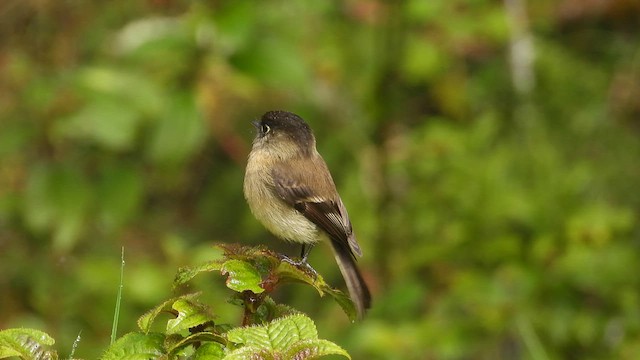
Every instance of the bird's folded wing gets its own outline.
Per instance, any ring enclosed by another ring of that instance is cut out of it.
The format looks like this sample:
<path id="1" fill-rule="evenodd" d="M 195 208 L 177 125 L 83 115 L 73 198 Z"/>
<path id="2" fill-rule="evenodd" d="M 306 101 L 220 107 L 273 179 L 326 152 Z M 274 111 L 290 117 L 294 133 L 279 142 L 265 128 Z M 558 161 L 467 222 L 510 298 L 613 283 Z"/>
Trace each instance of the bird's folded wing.
<path id="1" fill-rule="evenodd" d="M 336 191 L 335 186 L 326 166 L 323 162 L 313 164 L 313 176 L 309 177 L 294 169 L 304 169 L 306 168 L 292 164 L 273 167 L 272 174 L 275 190 L 280 198 L 293 207 L 330 236 L 333 240 L 353 253 L 361 255 L 361 251 L 353 235 L 352 227 L 346 209 Z"/>

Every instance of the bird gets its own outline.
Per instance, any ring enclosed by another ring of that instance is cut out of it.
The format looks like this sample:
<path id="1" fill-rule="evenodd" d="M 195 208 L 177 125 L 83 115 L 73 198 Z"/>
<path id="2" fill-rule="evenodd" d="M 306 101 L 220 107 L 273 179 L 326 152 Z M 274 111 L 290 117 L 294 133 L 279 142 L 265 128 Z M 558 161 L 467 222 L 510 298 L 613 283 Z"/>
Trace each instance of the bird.
<path id="1" fill-rule="evenodd" d="M 316 139 L 310 126 L 298 115 L 285 111 L 268 111 L 259 120 L 252 122 L 257 131 L 248 157 L 243 186 L 244 195 L 252 213 L 272 234 L 281 239 L 302 245 L 301 261 L 306 264 L 309 252 L 314 245 L 322 241 L 328 241 L 345 282 L 359 319 L 363 319 L 367 311 L 371 306 L 371 293 L 356 263 L 356 257 L 362 257 L 362 251 L 356 237 L 346 208 L 338 193 L 334 182 L 325 161 L 316 149 Z"/>

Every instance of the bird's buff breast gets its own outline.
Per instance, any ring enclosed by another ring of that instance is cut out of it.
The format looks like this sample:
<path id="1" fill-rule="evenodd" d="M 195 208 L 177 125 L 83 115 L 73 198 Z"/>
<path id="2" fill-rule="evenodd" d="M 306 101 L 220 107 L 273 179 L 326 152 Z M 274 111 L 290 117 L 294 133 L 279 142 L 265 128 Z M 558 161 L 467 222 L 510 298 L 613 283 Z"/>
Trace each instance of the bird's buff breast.
<path id="1" fill-rule="evenodd" d="M 245 175 L 244 190 L 245 196 L 252 212 L 257 219 L 272 233 L 278 237 L 292 242 L 309 244 L 316 243 L 319 239 L 317 226 L 310 221 L 299 212 L 278 197 L 273 189 L 273 180 L 268 172 L 256 171 L 251 171 L 252 166 L 249 164 Z M 250 157 L 249 162 L 254 161 L 260 161 L 254 157 Z M 268 166 L 260 169 L 269 169 L 272 167 Z"/>

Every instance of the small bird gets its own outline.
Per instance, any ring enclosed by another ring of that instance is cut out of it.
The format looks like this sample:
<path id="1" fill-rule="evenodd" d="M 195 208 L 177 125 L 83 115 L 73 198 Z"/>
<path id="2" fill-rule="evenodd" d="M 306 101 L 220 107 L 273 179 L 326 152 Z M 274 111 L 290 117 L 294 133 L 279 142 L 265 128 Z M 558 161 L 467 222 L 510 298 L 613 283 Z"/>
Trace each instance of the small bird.
<path id="1" fill-rule="evenodd" d="M 316 141 L 311 129 L 300 116 L 284 111 L 269 111 L 258 121 L 254 122 L 257 132 L 247 163 L 244 181 L 244 195 L 254 216 L 272 233 L 281 239 L 302 244 L 302 260 L 305 264 L 310 249 L 321 240 L 328 240 L 357 311 L 358 318 L 362 319 L 366 311 L 371 305 L 371 294 L 356 264 L 356 256 L 362 256 L 362 252 L 356 238 L 346 209 L 336 189 L 334 182 L 326 164 L 316 148 Z"/>

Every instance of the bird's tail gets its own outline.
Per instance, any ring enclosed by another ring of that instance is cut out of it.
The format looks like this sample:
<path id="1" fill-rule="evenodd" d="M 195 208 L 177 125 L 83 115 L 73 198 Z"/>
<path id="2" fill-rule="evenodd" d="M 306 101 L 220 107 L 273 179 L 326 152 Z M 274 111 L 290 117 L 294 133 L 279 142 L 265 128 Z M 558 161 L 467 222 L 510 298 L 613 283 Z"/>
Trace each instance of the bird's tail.
<path id="1" fill-rule="evenodd" d="M 334 254 L 340 270 L 346 283 L 350 296 L 355 305 L 359 319 L 363 318 L 367 309 L 369 309 L 371 305 L 371 296 L 368 288 L 357 266 L 355 257 L 350 249 L 337 242 L 332 239 L 331 243 Z"/>

